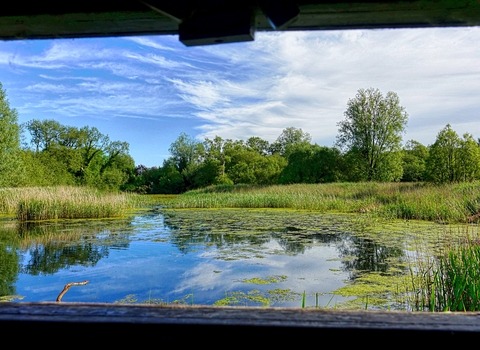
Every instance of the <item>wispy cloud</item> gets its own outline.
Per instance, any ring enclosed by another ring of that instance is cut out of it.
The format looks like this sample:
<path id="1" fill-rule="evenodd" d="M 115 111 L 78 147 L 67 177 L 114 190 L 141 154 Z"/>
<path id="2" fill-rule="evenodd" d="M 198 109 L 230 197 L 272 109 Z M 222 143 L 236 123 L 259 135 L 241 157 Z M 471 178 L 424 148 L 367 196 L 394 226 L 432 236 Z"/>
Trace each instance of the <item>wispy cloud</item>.
<path id="1" fill-rule="evenodd" d="M 273 142 L 285 127 L 294 126 L 311 134 L 314 142 L 329 146 L 333 144 L 337 131 L 337 123 L 342 119 L 348 101 L 361 88 L 377 87 L 384 93 L 395 91 L 411 117 L 404 140 L 415 139 L 425 144 L 432 143 L 440 130 L 448 123 L 460 134 L 467 132 L 480 137 L 480 125 L 477 121 L 480 108 L 480 27 L 448 28 L 298 32 L 279 32 L 257 33 L 255 42 L 186 48 L 175 36 L 36 41 L 32 44 L 0 43 L 0 80 L 8 85 L 22 120 L 42 115 L 80 117 L 88 115 L 90 122 L 112 120 L 111 128 L 116 129 L 115 119 L 138 121 L 163 118 L 165 131 L 155 137 L 159 153 L 164 154 L 181 129 L 200 138 L 219 136 L 234 139 L 245 139 L 255 135 Z M 146 150 L 136 149 L 132 142 L 145 139 L 145 135 L 135 135 L 132 127 L 131 151 L 142 155 Z"/>
<path id="2" fill-rule="evenodd" d="M 150 38 L 146 37 L 128 37 L 123 39 L 128 40 L 147 47 L 159 50 L 170 51 L 175 51 L 175 49 L 173 48 L 158 42 L 158 40 L 154 40 Z M 177 40 L 176 36 L 173 40 Z"/>
<path id="3" fill-rule="evenodd" d="M 253 130 L 259 130 L 259 123 L 265 128 L 271 124 L 275 132 L 269 133 L 278 136 L 283 128 L 290 126 L 300 127 L 312 134 L 314 140 L 330 143 L 334 138 L 337 130 L 336 123 L 341 120 L 349 98 L 353 98 L 359 88 L 377 87 L 383 92 L 396 91 L 408 112 L 413 125 L 420 120 L 428 120 L 432 129 L 431 136 L 423 136 L 420 141 L 428 143 L 435 137 L 435 130 L 444 126 L 447 120 L 461 122 L 457 115 L 459 109 L 467 110 L 466 121 L 471 120 L 473 111 L 479 107 L 480 74 L 480 48 L 473 43 L 480 39 L 480 28 L 460 29 L 400 30 L 370 30 L 338 32 L 269 33 L 257 37 L 256 41 L 246 49 L 234 45 L 226 49 L 219 47 L 207 48 L 210 54 L 231 64 L 233 71 L 239 71 L 239 76 L 226 77 L 221 71 L 222 79 L 210 81 L 209 89 L 217 92 L 216 100 L 211 99 L 206 112 L 204 100 L 197 98 L 196 80 L 189 80 L 190 88 L 183 88 L 182 98 L 187 102 L 192 103 L 198 111 L 197 116 L 214 123 L 201 128 L 203 135 L 224 134 L 244 137 Z M 247 100 L 233 89 L 227 89 L 229 85 L 243 88 L 238 91 L 257 91 L 265 103 Z M 480 133 L 479 125 L 473 131 Z M 230 102 L 227 109 L 224 101 Z"/>
<path id="4" fill-rule="evenodd" d="M 143 55 L 135 53 L 129 52 L 123 52 L 124 57 L 135 60 L 135 61 L 144 63 L 149 64 L 163 68 L 176 68 L 180 67 L 185 66 L 185 64 L 169 60 L 162 56 L 154 54 Z"/>

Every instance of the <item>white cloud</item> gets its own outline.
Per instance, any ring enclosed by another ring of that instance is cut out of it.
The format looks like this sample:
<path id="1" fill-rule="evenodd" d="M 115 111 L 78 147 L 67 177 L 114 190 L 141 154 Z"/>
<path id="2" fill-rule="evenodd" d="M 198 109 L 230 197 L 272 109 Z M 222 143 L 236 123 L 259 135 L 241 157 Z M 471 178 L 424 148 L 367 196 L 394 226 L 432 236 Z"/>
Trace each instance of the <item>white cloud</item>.
<path id="1" fill-rule="evenodd" d="M 203 81 L 189 82 L 183 81 L 179 79 L 171 79 L 170 81 L 172 82 L 175 88 L 179 90 L 181 96 L 185 101 L 194 105 L 199 109 L 203 109 L 211 107 L 216 104 L 228 102 L 228 97 L 222 97 L 219 91 L 219 87 L 214 83 L 210 81 Z"/>
<path id="2" fill-rule="evenodd" d="M 414 139 L 426 144 L 433 142 L 438 132 L 449 122 L 459 135 L 468 131 L 476 137 L 480 137 L 480 125 L 477 112 L 480 108 L 480 27 L 465 28 L 445 28 L 257 33 L 255 42 L 186 48 L 174 36 L 118 38 L 105 40 L 63 40 L 38 42 L 30 54 L 24 46 L 13 43 L 0 44 L 1 82 L 8 78 L 20 104 L 15 106 L 21 112 L 74 116 L 88 115 L 100 119 L 131 118 L 155 118 L 160 115 L 181 120 L 176 124 L 189 120 L 185 127 L 197 126 L 198 138 L 220 136 L 224 138 L 241 139 L 257 136 L 273 142 L 285 127 L 295 126 L 311 134 L 313 142 L 329 146 L 333 143 L 348 100 L 354 97 L 359 88 L 377 87 L 384 93 L 394 90 L 411 118 L 404 140 Z M 163 138 L 169 144 L 176 135 L 166 134 Z"/>
<path id="3" fill-rule="evenodd" d="M 479 108 L 480 74 L 480 47 L 473 44 L 480 39 L 480 28 L 438 28 L 421 30 L 362 30 L 338 32 L 303 32 L 267 33 L 257 36 L 257 40 L 246 48 L 236 45 L 225 47 L 209 47 L 204 49 L 216 59 L 223 60 L 231 64 L 230 70 L 239 74 L 230 76 L 221 70 L 216 72 L 218 78 L 212 77 L 208 84 L 192 76 L 188 83 L 182 82 L 180 96 L 198 110 L 197 116 L 210 122 L 201 128 L 202 136 L 224 135 L 228 138 L 244 138 L 252 135 L 252 130 L 276 130 L 265 134 L 278 136 L 283 128 L 290 126 L 299 127 L 312 134 L 314 140 L 333 140 L 337 131 L 336 123 L 341 120 L 349 98 L 353 98 L 359 88 L 378 87 L 382 92 L 395 91 L 410 115 L 411 125 L 429 122 L 433 130 L 429 139 L 424 132 L 416 134 L 421 142 L 428 142 L 439 127 L 443 127 L 446 121 L 459 120 L 458 112 L 464 110 L 464 123 L 471 122 L 471 113 Z"/>
<path id="4" fill-rule="evenodd" d="M 175 51 L 173 48 L 169 47 L 158 42 L 150 38 L 144 37 L 128 37 L 123 39 L 127 40 L 132 41 L 139 44 L 143 46 L 146 46 L 155 49 L 169 51 Z"/>
<path id="5" fill-rule="evenodd" d="M 182 64 L 171 60 L 166 59 L 162 56 L 153 54 L 145 55 L 130 52 L 126 52 L 122 55 L 127 58 L 144 63 L 151 64 L 164 68 L 177 68 L 185 65 Z"/>

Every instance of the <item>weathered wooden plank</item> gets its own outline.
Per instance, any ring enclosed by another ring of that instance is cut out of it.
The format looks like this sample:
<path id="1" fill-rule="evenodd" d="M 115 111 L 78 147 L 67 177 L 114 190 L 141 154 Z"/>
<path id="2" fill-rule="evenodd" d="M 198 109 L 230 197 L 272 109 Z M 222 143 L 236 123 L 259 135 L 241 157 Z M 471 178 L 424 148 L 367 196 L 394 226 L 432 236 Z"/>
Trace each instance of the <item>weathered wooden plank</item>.
<path id="1" fill-rule="evenodd" d="M 165 341 L 177 341 L 181 344 L 209 344 L 214 347 L 219 335 L 226 337 L 227 343 L 221 346 L 256 344 L 264 342 L 270 345 L 282 345 L 289 336 L 296 341 L 319 340 L 327 336 L 342 345 L 357 345 L 362 341 L 367 343 L 381 340 L 385 337 L 394 337 L 387 341 L 401 346 L 414 345 L 431 345 L 437 342 L 442 345 L 475 339 L 480 335 L 480 313 L 420 313 L 373 311 L 357 311 L 314 309 L 216 307 L 202 306 L 168 306 L 56 303 L 1 303 L 0 308 L 0 330 L 9 327 L 20 329 L 28 335 L 25 341 L 38 342 L 38 338 L 52 332 L 80 342 L 88 340 L 107 341 L 111 343 Z"/>
<path id="2" fill-rule="evenodd" d="M 0 2 L 0 39 L 6 40 L 19 39 L 119 36 L 119 35 L 178 34 L 178 22 L 153 10 L 139 1 L 127 0 L 110 1 L 106 0 L 90 1 L 69 1 L 46 0 L 28 5 L 18 2 L 4 1 Z M 300 11 L 297 21 L 282 30 L 314 30 L 368 28 L 391 28 L 445 26 L 473 26 L 480 25 L 480 0 L 409 0 L 405 1 L 385 0 L 297 0 Z M 271 31 L 272 28 L 254 0 L 249 1 L 231 0 L 232 5 L 236 3 L 251 7 L 254 12 L 256 28 L 259 31 Z M 183 3 L 187 6 L 189 0 L 177 0 L 179 4 Z M 208 5 L 209 1 L 197 1 L 199 5 Z"/>

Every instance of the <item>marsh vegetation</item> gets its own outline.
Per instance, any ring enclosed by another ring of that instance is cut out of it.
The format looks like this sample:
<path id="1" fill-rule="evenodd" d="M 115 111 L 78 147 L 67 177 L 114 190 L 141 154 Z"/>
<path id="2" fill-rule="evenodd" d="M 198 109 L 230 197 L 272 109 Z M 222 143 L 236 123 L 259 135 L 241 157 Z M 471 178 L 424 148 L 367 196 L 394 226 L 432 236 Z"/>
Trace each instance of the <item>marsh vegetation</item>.
<path id="1" fill-rule="evenodd" d="M 363 213 L 369 213 L 379 217 L 390 219 L 421 220 L 448 223 L 477 222 L 480 216 L 480 182 L 438 185 L 423 183 L 385 183 L 367 182 L 361 183 L 301 184 L 268 186 L 234 185 L 213 186 L 188 192 L 177 197 L 172 201 L 168 203 L 168 207 L 179 208 L 283 208 L 309 210 L 324 212 Z"/>
<path id="2" fill-rule="evenodd" d="M 20 221 L 63 219 L 92 218 L 100 218 L 121 216 L 125 210 L 133 208 L 139 205 L 141 201 L 140 196 L 123 193 L 116 193 L 101 191 L 96 189 L 84 187 L 64 186 L 53 186 L 50 187 L 0 188 L 0 213 L 8 215 L 13 215 Z"/>
<path id="3" fill-rule="evenodd" d="M 90 283 L 78 292 L 84 293 L 77 301 L 98 300 L 106 302 L 194 303 L 221 305 L 273 304 L 302 306 L 367 307 L 430 311 L 455 310 L 471 311 L 479 309 L 479 242 L 477 228 L 480 212 L 480 142 L 468 133 L 459 137 L 449 124 L 439 132 L 433 145 L 425 146 L 414 140 L 401 143 L 408 116 L 395 92 L 384 95 L 377 89 L 359 89 L 355 97 L 348 101 L 344 120 L 340 122 L 335 147 L 312 145 L 310 134 L 294 127 L 285 128 L 273 144 L 254 135 L 246 140 L 216 138 L 199 141 L 182 132 L 169 149 L 170 155 L 161 167 L 136 166 L 126 142 L 112 140 L 96 128 L 65 126 L 54 120 L 33 120 L 19 126 L 17 111 L 10 106 L 0 83 L 1 128 L 5 131 L 0 152 L 0 213 L 4 214 L 0 235 L 0 299 L 54 299 L 40 291 L 64 277 L 93 274 L 102 284 Z M 162 281 L 182 281 L 160 287 L 151 279 L 156 275 Z M 142 196 L 133 194 L 179 194 L 173 197 Z M 99 292 L 106 284 L 115 291 Z M 135 266 L 132 270 L 124 265 L 124 261 Z M 103 264 L 104 273 L 96 269 Z"/>

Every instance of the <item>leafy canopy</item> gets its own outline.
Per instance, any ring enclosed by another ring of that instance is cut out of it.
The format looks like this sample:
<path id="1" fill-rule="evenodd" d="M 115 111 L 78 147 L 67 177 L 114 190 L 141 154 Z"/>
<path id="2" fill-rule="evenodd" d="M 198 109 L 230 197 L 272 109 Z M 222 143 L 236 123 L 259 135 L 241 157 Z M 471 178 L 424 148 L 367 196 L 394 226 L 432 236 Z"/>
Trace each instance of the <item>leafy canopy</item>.
<path id="1" fill-rule="evenodd" d="M 373 180 L 390 181 L 401 177 L 401 156 L 400 152 L 402 137 L 408 121 L 408 114 L 400 104 L 400 100 L 397 94 L 390 91 L 384 96 L 378 89 L 370 88 L 366 89 L 359 89 L 355 97 L 347 102 L 347 108 L 344 113 L 345 119 L 338 123 L 337 145 L 343 152 L 352 154 L 351 159 L 356 162 L 354 167 L 357 171 L 358 180 Z"/>

